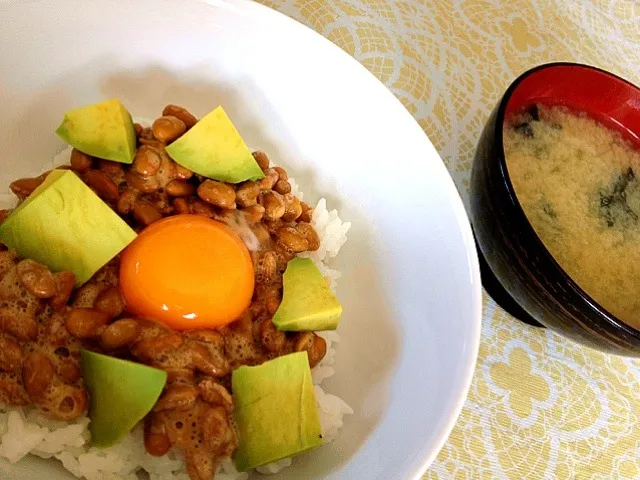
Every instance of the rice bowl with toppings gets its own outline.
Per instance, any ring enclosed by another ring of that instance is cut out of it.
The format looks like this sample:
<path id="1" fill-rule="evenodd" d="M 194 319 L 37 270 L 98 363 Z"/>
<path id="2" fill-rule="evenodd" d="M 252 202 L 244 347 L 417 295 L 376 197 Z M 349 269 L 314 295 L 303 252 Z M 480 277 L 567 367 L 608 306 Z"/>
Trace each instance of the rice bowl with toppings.
<path id="1" fill-rule="evenodd" d="M 258 4 L 242 0 L 218 2 L 191 1 L 179 8 L 170 0 L 77 3 L 73 0 L 22 2 L 11 0 L 0 5 L 2 24 L 0 96 L 5 106 L 0 132 L 3 167 L 0 185 L 39 173 L 43 162 L 64 147 L 54 134 L 63 111 L 104 98 L 120 97 L 133 113 L 153 119 L 168 100 L 187 107 L 200 118 L 216 105 L 223 104 L 251 148 L 262 148 L 294 175 L 305 193 L 304 201 L 314 206 L 321 196 L 353 224 L 348 240 L 330 267 L 341 272 L 337 292 L 346 312 L 338 332 L 343 346 L 337 349 L 335 375 L 324 382 L 321 388 L 346 400 L 355 413 L 344 417 L 345 427 L 334 442 L 293 459 L 292 465 L 276 475 L 279 480 L 356 478 L 360 479 L 419 478 L 445 441 L 460 410 L 473 370 L 480 328 L 480 290 L 472 238 L 460 199 L 435 149 L 401 103 L 355 60 L 304 26 Z M 75 479 L 57 460 L 28 455 L 14 465 L 0 457 L 0 476 L 9 480 L 30 478 Z M 34 30 L 52 42 L 32 42 Z M 378 168 L 391 160 L 395 168 Z"/>

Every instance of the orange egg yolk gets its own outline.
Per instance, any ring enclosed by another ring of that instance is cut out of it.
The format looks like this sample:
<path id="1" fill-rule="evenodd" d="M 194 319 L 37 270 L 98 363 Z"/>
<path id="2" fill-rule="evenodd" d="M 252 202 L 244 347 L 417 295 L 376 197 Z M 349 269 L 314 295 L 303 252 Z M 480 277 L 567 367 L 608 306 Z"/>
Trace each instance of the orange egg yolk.
<path id="1" fill-rule="evenodd" d="M 176 330 L 219 327 L 237 319 L 250 304 L 254 288 L 254 271 L 251 257 L 245 245 L 235 233 L 226 225 L 202 216 L 192 215 L 176 215 L 159 221 L 144 229 L 139 235 L 122 253 L 120 264 L 120 286 L 129 312 L 159 321 Z"/>

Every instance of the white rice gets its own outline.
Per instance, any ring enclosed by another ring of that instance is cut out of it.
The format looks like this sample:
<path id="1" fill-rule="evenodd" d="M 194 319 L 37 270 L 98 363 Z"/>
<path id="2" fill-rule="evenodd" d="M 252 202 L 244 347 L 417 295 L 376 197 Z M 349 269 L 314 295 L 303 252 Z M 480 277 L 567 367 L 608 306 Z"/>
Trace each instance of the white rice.
<path id="1" fill-rule="evenodd" d="M 153 457 L 145 452 L 143 440 L 143 428 L 140 424 L 118 444 L 108 449 L 98 449 L 90 446 L 89 419 L 85 416 L 68 423 L 48 420 L 33 408 L 0 408 L 0 456 L 12 463 L 18 462 L 28 454 L 59 460 L 67 470 L 77 477 L 89 480 L 139 480 L 139 472 L 146 471 L 151 480 L 189 480 L 183 458 L 178 451 L 173 450 L 163 457 Z M 341 339 L 336 331 L 319 332 L 327 342 L 327 352 L 325 358 L 312 372 L 324 443 L 328 443 L 337 438 L 345 414 L 353 414 L 353 410 L 339 397 L 326 393 L 321 386 L 322 382 L 333 375 L 336 345 Z M 312 223 L 318 233 L 321 247 L 318 251 L 303 255 L 310 257 L 315 262 L 334 290 L 341 273 L 328 266 L 329 261 L 336 256 L 344 243 L 351 224 L 340 219 L 336 210 L 328 211 L 324 197 L 315 206 Z M 237 472 L 232 461 L 227 459 L 220 466 L 216 474 L 216 480 L 247 480 L 250 474 Z M 288 458 L 257 468 L 258 473 L 274 474 L 292 464 L 292 459 Z M 55 157 L 43 171 L 69 163 L 70 148 Z M 8 191 L 0 193 L 0 208 L 13 208 L 16 203 L 15 196 Z M 290 177 L 292 192 L 302 199 L 303 195 L 294 179 Z"/>

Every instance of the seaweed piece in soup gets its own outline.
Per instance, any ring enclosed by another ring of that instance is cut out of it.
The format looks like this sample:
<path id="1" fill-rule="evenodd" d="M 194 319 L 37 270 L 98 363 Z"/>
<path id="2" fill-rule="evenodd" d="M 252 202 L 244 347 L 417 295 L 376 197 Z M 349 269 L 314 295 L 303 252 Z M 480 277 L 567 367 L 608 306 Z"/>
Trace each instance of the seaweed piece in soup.
<path id="1" fill-rule="evenodd" d="M 529 123 L 527 122 L 524 122 L 517 124 L 514 126 L 514 130 L 522 135 L 527 138 L 534 138 L 534 133 L 533 129 Z"/>
<path id="2" fill-rule="evenodd" d="M 626 227 L 637 224 L 638 216 L 629 205 L 627 199 L 627 194 L 638 195 L 638 183 L 632 167 L 628 167 L 628 169 L 617 177 L 611 186 L 600 191 L 600 215 L 605 222 L 607 227 Z"/>

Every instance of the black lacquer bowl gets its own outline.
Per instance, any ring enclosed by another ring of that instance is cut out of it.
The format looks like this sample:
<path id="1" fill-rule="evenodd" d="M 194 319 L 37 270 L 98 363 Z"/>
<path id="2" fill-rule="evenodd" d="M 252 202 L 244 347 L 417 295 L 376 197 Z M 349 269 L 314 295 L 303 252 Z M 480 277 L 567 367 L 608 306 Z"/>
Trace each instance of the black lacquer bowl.
<path id="1" fill-rule="evenodd" d="M 484 261 L 483 282 L 488 291 L 506 310 L 527 323 L 539 323 L 575 341 L 602 351 L 629 356 L 640 356 L 640 331 L 622 322 L 599 305 L 571 279 L 553 258 L 528 221 L 519 203 L 508 175 L 503 146 L 503 123 L 506 115 L 530 108 L 534 105 L 563 105 L 585 112 L 610 127 L 617 128 L 626 138 L 637 141 L 640 134 L 640 89 L 615 75 L 590 66 L 566 63 L 557 63 L 539 66 L 523 74 L 512 83 L 488 119 L 479 141 L 473 166 L 471 184 L 471 220 L 482 261 Z"/>

